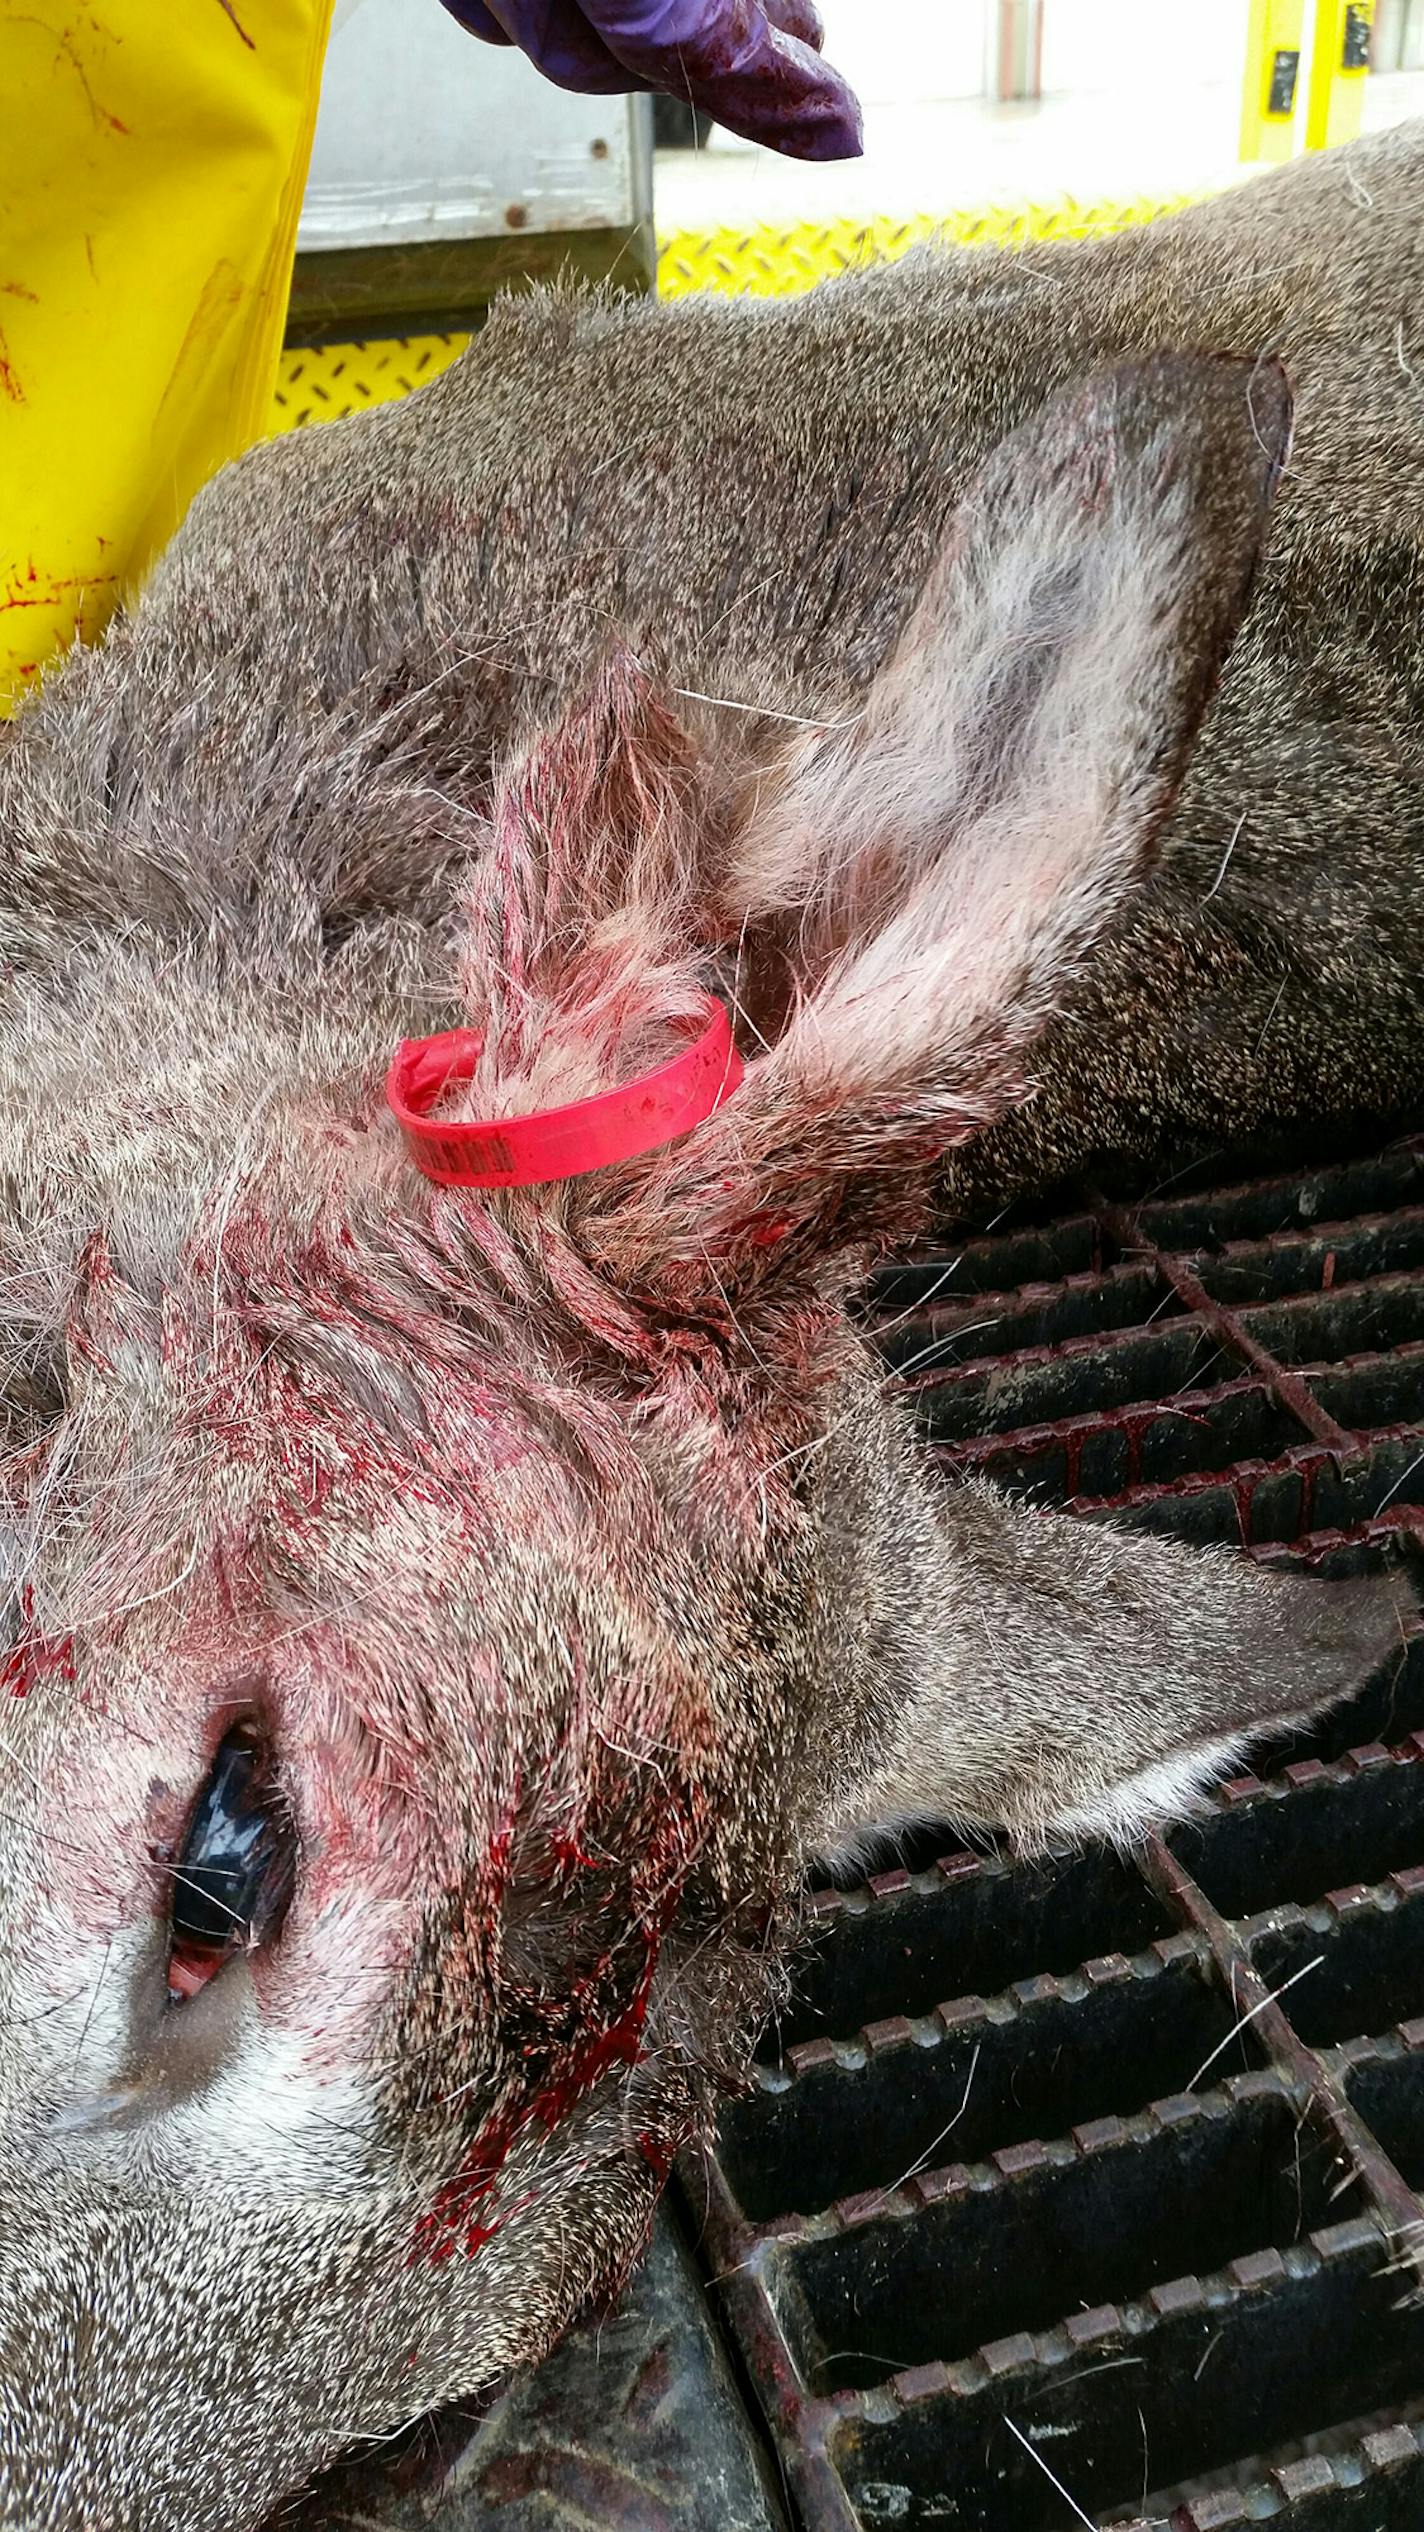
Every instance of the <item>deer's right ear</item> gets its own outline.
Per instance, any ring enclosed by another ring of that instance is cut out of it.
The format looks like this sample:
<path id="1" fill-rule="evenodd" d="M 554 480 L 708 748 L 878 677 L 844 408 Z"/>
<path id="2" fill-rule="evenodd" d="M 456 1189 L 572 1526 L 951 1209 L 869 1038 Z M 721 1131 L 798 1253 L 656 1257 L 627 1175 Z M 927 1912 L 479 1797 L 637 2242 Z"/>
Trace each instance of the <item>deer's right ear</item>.
<path id="1" fill-rule="evenodd" d="M 891 1718 L 866 1780 L 826 1818 L 817 1835 L 822 1853 L 843 1855 L 874 1830 L 936 1820 L 1005 1830 L 1021 1854 L 1055 1843 L 1105 1837 L 1127 1847 L 1185 1810 L 1268 1732 L 1292 1730 L 1358 1688 L 1385 1665 L 1402 1666 L 1418 1616 L 1416 1592 L 1402 1569 L 1340 1582 L 1262 1570 L 1240 1554 L 1038 1509 L 974 1480 L 965 1485 L 903 1490 L 902 1553 L 885 1674 Z"/>
<path id="2" fill-rule="evenodd" d="M 1246 604 L 1289 434 L 1290 399 L 1280 368 L 1198 355 L 1155 359 L 1107 372 L 1052 402 L 996 450 L 967 495 L 907 631 L 852 727 L 806 738 L 767 774 L 721 875 L 716 928 L 778 982 L 766 1014 L 752 1013 L 767 1041 L 736 1096 L 685 1143 L 655 1157 L 619 1188 L 594 1236 L 619 1274 L 638 1281 L 695 1276 L 699 1262 L 740 1283 L 797 1256 L 853 1272 L 866 1243 L 915 1228 L 938 1156 L 1027 1094 L 1026 1054 L 1146 871 L 1214 680 Z"/>

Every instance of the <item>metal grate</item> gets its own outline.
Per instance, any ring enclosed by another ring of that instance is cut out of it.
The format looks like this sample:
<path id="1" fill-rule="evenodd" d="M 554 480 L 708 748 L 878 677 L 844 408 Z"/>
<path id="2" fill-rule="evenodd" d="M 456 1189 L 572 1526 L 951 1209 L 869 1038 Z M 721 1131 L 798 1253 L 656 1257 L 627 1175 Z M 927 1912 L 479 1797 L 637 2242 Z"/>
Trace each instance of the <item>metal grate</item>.
<path id="1" fill-rule="evenodd" d="M 1286 2532 L 1400 2532 L 1424 2522 L 1424 2309 L 1407 2251 L 1424 2209 L 1424 1637 L 1417 1632 L 1362 1696 L 1311 1734 L 1278 1743 L 1194 1823 L 1130 1862 L 1099 1852 L 1036 1868 L 926 1847 L 866 1886 L 819 1895 L 820 1935 L 747 2097 L 726 2115 L 711 2172 L 706 2247 L 801 2524 L 818 2532 L 1025 2532 L 1134 2521 L 1198 2532 L 1269 2520 Z M 888 1359 L 903 1370 L 937 1455 L 1043 1500 L 1342 1574 L 1424 1545 L 1424 1136 L 1374 1154 L 1195 1190 L 1184 1180 L 1134 1207 L 1102 1197 L 1060 1220 L 1024 1222 L 883 1276 L 874 1296 Z"/>

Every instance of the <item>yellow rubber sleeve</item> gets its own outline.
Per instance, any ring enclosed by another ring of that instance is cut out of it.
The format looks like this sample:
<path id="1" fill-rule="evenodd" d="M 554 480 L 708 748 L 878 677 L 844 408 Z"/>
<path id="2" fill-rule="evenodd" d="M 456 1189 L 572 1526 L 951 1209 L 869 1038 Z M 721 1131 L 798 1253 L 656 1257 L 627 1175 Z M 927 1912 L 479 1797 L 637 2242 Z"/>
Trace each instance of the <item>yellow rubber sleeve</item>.
<path id="1" fill-rule="evenodd" d="M 99 0 L 77 8 L 51 0 L 0 0 L 0 586 L 0 711 L 36 680 L 47 658 L 78 635 L 91 640 L 170 535 L 197 487 L 268 426 L 332 0 Z"/>

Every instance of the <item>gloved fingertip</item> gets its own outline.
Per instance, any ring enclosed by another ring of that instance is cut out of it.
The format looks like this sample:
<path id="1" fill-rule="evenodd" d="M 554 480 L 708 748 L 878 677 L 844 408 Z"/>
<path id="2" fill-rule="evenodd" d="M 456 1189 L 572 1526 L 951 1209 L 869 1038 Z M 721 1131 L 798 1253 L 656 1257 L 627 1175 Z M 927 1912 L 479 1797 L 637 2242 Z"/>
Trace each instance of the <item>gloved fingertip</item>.
<path id="1" fill-rule="evenodd" d="M 512 48 L 514 40 L 492 15 L 482 0 L 441 0 L 442 7 L 467 32 L 487 43 Z"/>
<path id="2" fill-rule="evenodd" d="M 792 97 L 774 80 L 764 86 L 754 74 L 735 82 L 711 83 L 695 99 L 724 127 L 779 154 L 810 162 L 833 162 L 863 155 L 863 119 L 858 99 L 841 76 L 817 58 L 815 77 L 801 81 Z"/>
<path id="3" fill-rule="evenodd" d="M 849 89 L 844 89 L 824 116 L 808 119 L 795 140 L 781 135 L 774 144 L 784 153 L 808 160 L 828 162 L 857 158 L 864 153 L 863 117 L 858 100 Z"/>

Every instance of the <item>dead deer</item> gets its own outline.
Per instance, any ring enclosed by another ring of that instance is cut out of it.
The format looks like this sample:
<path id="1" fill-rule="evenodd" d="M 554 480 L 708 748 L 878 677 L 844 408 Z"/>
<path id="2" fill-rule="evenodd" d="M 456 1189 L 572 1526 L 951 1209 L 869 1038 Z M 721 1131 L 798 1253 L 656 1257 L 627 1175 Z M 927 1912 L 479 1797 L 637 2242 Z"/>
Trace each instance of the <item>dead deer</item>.
<path id="1" fill-rule="evenodd" d="M 1417 129 L 1291 170 L 1154 229 L 1021 255 L 935 255 L 779 304 L 506 303 L 460 365 L 408 404 L 259 449 L 205 492 L 147 590 L 96 651 L 71 657 L 0 741 L 0 1089 L 9 1644 L 0 1722 L 0 2522 L 27 2532 L 244 2532 L 333 2451 L 534 2359 L 635 2254 L 671 2158 L 738 2076 L 795 1929 L 804 1860 L 916 1817 L 1000 1827 L 1018 1848 L 1141 1830 L 1180 1807 L 1258 1731 L 1338 1698 L 1388 1655 L 1399 1618 L 1387 1579 L 1328 1586 L 1037 1511 L 933 1473 L 849 1309 L 872 1258 L 924 1230 L 936 1200 L 967 1214 L 1096 1159 L 1405 1104 L 1423 1082 L 1420 524 L 1424 142 Z M 687 1131 L 532 1184 L 448 1184 L 390 1112 L 392 1055 L 455 1031 L 431 1132 L 526 1148 L 531 1118 L 638 1085 L 711 1038 L 723 1069 Z"/>

